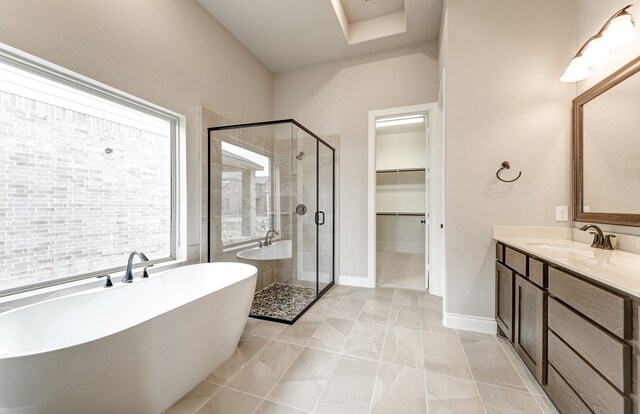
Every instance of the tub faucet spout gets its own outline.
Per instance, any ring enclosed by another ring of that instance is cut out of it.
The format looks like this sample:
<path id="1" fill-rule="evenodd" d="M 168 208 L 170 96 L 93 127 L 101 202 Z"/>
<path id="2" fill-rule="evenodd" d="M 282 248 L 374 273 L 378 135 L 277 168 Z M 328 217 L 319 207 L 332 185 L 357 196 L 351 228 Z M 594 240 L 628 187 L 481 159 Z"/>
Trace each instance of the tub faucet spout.
<path id="1" fill-rule="evenodd" d="M 133 264 L 133 260 L 135 256 L 139 256 L 142 261 L 147 261 L 149 260 L 144 253 L 136 251 L 135 251 L 130 254 L 130 255 L 128 259 L 126 271 L 121 281 L 124 283 L 131 283 L 133 280 L 133 275 L 132 270 Z"/>
<path id="2" fill-rule="evenodd" d="M 266 234 L 265 240 L 263 244 L 263 246 L 268 246 L 272 244 L 272 238 L 280 234 L 275 230 L 273 229 L 270 229 Z"/>

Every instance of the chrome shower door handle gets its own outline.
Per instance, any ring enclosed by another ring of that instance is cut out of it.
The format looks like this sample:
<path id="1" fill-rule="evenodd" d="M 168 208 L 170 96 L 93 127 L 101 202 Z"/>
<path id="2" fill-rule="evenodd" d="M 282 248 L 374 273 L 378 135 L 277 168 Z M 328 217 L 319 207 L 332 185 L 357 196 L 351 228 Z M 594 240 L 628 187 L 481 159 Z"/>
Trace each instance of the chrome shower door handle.
<path id="1" fill-rule="evenodd" d="M 322 211 L 317 211 L 315 214 L 315 223 L 318 225 L 324 225 L 325 223 L 325 213 Z M 320 222 L 320 214 L 322 219 Z"/>

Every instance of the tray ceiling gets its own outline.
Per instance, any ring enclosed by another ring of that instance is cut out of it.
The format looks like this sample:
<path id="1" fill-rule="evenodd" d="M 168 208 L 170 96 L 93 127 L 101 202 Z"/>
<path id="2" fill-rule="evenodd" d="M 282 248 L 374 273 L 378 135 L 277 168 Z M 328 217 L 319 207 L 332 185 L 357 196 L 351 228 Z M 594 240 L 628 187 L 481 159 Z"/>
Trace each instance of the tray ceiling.
<path id="1" fill-rule="evenodd" d="M 275 73 L 364 54 L 381 51 L 438 39 L 443 0 L 224 0 L 197 0 L 201 5 L 259 60 L 268 68 Z"/>

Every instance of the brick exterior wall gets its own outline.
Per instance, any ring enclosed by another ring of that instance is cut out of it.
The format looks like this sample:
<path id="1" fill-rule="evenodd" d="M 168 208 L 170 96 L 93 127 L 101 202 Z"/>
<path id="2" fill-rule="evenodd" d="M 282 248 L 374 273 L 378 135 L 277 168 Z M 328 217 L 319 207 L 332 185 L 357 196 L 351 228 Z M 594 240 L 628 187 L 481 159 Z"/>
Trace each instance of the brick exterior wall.
<path id="1" fill-rule="evenodd" d="M 169 129 L 164 136 L 0 91 L 0 291 L 16 287 L 125 265 L 129 253 L 134 250 L 144 251 L 150 259 L 169 258 L 171 241 L 171 161 Z M 111 154 L 104 153 L 106 148 L 114 149 Z"/>

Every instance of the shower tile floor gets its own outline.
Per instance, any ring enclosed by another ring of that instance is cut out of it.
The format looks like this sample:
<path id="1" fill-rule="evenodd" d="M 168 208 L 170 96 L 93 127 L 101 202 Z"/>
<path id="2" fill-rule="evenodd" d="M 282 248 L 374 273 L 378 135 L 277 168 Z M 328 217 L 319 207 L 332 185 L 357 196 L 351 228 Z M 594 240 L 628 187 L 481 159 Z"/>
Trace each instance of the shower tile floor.
<path id="1" fill-rule="evenodd" d="M 509 344 L 493 335 L 450 329 L 442 325 L 442 300 L 423 291 L 387 288 L 368 289 L 334 286 L 292 326 L 249 318 L 236 353 L 213 373 L 165 412 L 169 414 L 215 413 L 222 414 L 378 413 L 382 414 L 493 413 L 558 413 Z"/>
<path id="2" fill-rule="evenodd" d="M 255 293 L 254 298 L 250 312 L 252 316 L 266 316 L 279 319 L 288 320 L 292 320 L 308 306 L 316 297 L 316 289 L 312 288 L 275 283 Z"/>

